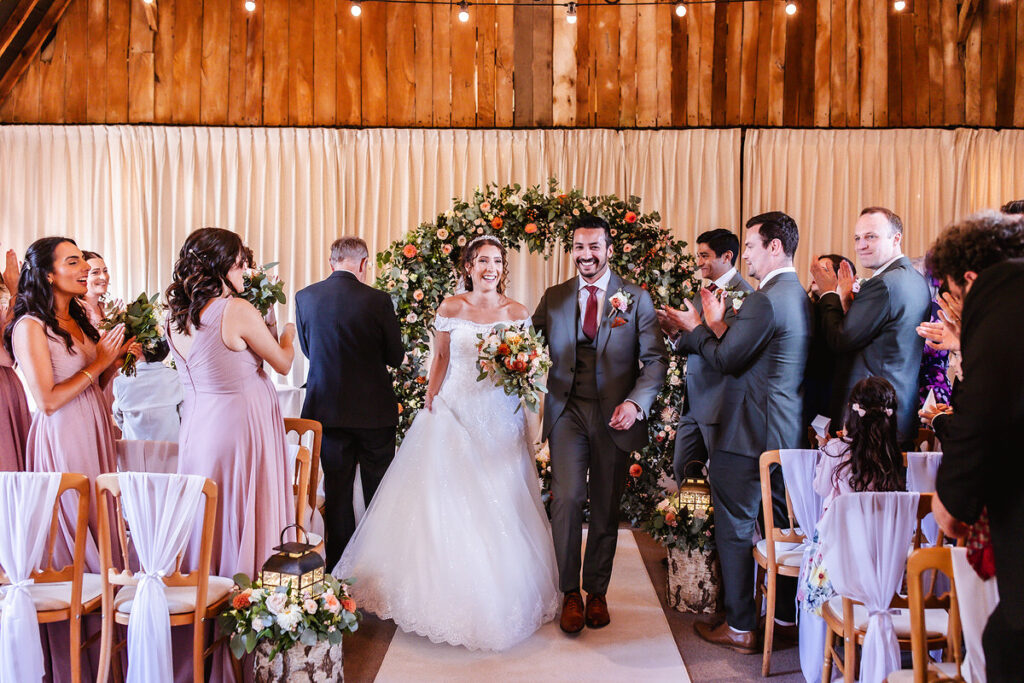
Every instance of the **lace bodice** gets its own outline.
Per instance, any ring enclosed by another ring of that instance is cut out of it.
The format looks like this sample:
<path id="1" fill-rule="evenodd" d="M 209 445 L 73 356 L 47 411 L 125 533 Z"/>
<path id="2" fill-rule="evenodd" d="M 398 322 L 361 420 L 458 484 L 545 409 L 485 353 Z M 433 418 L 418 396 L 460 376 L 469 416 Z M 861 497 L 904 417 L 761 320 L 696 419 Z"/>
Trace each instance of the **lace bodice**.
<path id="1" fill-rule="evenodd" d="M 444 383 L 439 393 L 443 396 L 458 396 L 466 398 L 485 390 L 494 389 L 493 383 L 484 381 L 478 382 L 479 370 L 477 363 L 479 335 L 489 333 L 497 324 L 514 325 L 531 325 L 530 319 L 497 321 L 490 323 L 479 323 L 460 318 L 452 318 L 436 315 L 434 327 L 438 332 L 450 332 L 450 349 L 449 364 Z M 516 399 L 509 396 L 514 410 Z"/>

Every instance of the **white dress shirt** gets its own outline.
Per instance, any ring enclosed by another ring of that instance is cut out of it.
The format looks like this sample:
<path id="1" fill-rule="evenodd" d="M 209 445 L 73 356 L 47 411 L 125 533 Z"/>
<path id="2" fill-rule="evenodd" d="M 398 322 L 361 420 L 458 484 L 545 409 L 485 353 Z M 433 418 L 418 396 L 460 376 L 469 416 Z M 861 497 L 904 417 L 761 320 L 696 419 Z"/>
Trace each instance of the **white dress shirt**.
<path id="1" fill-rule="evenodd" d="M 582 276 L 578 276 L 578 298 L 579 312 L 581 324 L 584 322 L 587 303 L 590 295 L 590 293 L 584 288 L 591 285 L 597 287 L 595 294 L 597 298 L 597 321 L 599 326 L 600 324 L 606 292 L 609 285 L 611 273 L 610 269 L 606 269 L 604 274 L 594 283 L 587 283 Z"/>
<path id="2" fill-rule="evenodd" d="M 713 284 L 719 289 L 728 289 L 729 284 L 736 275 L 737 271 L 735 267 L 733 267 L 719 278 L 715 280 Z"/>
<path id="3" fill-rule="evenodd" d="M 184 393 L 177 371 L 157 362 L 138 361 L 136 368 L 136 376 L 128 377 L 119 373 L 113 380 L 113 412 L 115 421 L 122 430 L 124 439 L 137 440 L 177 442 L 180 428 L 180 407 L 184 399 Z"/>
<path id="4" fill-rule="evenodd" d="M 758 288 L 759 290 L 764 288 L 773 278 L 780 274 L 790 272 L 795 273 L 796 271 L 795 267 L 788 266 L 786 267 L 782 267 L 771 271 L 761 279 Z"/>

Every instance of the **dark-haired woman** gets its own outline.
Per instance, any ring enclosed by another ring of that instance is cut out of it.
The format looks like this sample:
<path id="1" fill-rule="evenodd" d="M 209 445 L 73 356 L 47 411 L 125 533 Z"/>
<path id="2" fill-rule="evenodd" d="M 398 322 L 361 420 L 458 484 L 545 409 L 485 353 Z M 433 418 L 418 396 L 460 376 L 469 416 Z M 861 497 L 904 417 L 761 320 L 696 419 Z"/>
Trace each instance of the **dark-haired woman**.
<path id="1" fill-rule="evenodd" d="M 84 250 L 83 257 L 89 266 L 87 278 L 87 291 L 81 298 L 91 323 L 98 329 L 105 315 L 104 302 L 109 286 L 109 270 L 102 256 L 95 252 Z"/>
<path id="2" fill-rule="evenodd" d="M 262 368 L 265 360 L 281 375 L 289 371 L 293 358 L 294 325 L 286 325 L 278 343 L 255 307 L 234 295 L 241 291 L 243 269 L 251 264 L 251 253 L 236 233 L 218 228 L 203 228 L 192 233 L 182 246 L 165 299 L 169 308 L 168 339 L 185 392 L 179 441 L 179 473 L 208 476 L 218 484 L 218 528 L 214 540 L 211 573 L 229 577 L 238 572 L 253 576 L 272 553 L 283 527 L 294 521 L 294 506 L 287 474 L 287 450 L 283 420 L 274 387 Z"/>
<path id="3" fill-rule="evenodd" d="M 13 368 L 13 358 L 0 343 L 0 471 L 22 471 L 25 467 L 25 449 L 31 418 L 23 385 Z M 19 269 L 15 252 L 9 249 L 6 254 L 6 263 L 0 283 L 0 340 L 13 315 L 13 304 L 17 293 L 18 273 Z"/>

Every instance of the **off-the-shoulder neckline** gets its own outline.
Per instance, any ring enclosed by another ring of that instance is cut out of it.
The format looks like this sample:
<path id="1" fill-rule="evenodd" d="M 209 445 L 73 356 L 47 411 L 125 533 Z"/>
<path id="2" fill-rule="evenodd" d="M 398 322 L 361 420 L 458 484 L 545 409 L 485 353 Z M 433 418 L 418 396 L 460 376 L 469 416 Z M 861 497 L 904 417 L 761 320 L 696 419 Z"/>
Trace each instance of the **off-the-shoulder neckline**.
<path id="1" fill-rule="evenodd" d="M 514 319 L 504 319 L 483 323 L 463 318 L 444 316 L 440 314 L 436 314 L 435 320 L 439 320 L 456 321 L 483 327 L 491 327 L 498 324 L 507 323 L 519 323 L 528 322 L 530 318 Z"/>

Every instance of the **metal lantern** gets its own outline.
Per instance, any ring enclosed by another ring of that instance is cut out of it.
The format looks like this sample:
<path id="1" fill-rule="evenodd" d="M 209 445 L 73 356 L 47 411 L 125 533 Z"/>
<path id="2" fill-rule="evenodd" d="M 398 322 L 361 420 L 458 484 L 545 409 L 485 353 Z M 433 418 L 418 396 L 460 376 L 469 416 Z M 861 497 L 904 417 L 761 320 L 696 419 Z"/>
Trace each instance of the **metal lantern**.
<path id="1" fill-rule="evenodd" d="M 302 532 L 305 539 L 306 533 L 298 524 L 290 524 L 283 529 L 280 536 L 281 544 L 273 549 L 277 552 L 266 561 L 261 570 L 261 581 L 264 588 L 269 589 L 291 585 L 300 595 L 307 590 L 312 598 L 324 592 L 325 561 L 320 554 L 315 551 L 315 546 L 305 542 L 284 542 L 284 534 L 291 526 Z"/>
<path id="2" fill-rule="evenodd" d="M 699 511 L 706 513 L 713 508 L 710 487 L 706 478 L 706 472 L 702 464 L 697 461 L 691 461 L 683 467 L 683 473 L 686 478 L 680 484 L 677 496 L 680 510 L 687 509 L 693 516 Z M 701 477 L 692 477 L 687 474 L 695 464 L 700 470 Z"/>

